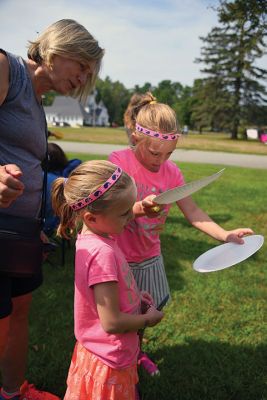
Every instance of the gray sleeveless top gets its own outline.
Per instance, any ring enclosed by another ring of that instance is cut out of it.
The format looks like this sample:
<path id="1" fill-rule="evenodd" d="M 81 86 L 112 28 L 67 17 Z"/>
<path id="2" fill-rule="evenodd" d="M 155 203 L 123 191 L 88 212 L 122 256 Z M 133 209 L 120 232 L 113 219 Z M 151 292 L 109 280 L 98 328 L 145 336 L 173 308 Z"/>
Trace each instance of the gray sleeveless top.
<path id="1" fill-rule="evenodd" d="M 1 50 L 7 56 L 9 63 L 9 88 L 7 96 L 4 102 L 0 107 L 0 165 L 11 164 L 15 164 L 19 166 L 23 173 L 21 180 L 25 186 L 24 193 L 14 201 L 11 206 L 5 209 L 1 208 L 0 213 L 29 217 L 38 217 L 41 203 L 43 179 L 43 175 L 41 167 L 41 163 L 44 159 L 46 154 L 46 123 L 45 116 L 42 105 L 38 101 L 34 92 L 30 76 L 25 63 L 22 58 Z"/>

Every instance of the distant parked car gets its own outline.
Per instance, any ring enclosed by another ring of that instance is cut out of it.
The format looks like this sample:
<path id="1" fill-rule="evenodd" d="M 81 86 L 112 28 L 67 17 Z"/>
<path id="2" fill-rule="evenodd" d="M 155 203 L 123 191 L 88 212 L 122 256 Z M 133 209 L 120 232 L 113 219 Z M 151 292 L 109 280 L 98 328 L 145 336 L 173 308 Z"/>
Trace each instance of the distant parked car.
<path id="1" fill-rule="evenodd" d="M 63 121 L 59 123 L 59 126 L 64 127 L 69 127 L 70 125 L 70 124 L 64 121 Z"/>
<path id="2" fill-rule="evenodd" d="M 59 126 L 59 122 L 57 121 L 53 121 L 52 124 L 52 126 Z"/>

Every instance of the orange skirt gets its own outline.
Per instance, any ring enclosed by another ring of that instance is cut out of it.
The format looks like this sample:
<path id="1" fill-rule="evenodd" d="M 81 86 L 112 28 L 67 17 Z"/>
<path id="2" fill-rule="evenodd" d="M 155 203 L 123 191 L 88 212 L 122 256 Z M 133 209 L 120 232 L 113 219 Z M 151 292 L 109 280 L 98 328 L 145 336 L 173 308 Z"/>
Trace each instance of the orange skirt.
<path id="1" fill-rule="evenodd" d="M 75 346 L 67 379 L 67 389 L 64 400 L 134 400 L 136 395 L 136 385 L 138 381 L 137 369 L 137 365 L 123 369 L 114 369 L 106 365 L 93 354 L 86 350 L 78 341 Z"/>

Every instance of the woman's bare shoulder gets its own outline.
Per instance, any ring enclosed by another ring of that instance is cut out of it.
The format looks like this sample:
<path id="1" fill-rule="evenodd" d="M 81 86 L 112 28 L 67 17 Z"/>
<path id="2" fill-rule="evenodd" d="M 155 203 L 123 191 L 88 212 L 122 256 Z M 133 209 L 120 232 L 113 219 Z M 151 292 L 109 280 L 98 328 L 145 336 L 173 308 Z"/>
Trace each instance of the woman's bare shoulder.
<path id="1" fill-rule="evenodd" d="M 0 105 L 3 103 L 6 97 L 8 92 L 9 82 L 9 65 L 8 60 L 6 55 L 2 53 L 0 53 Z"/>

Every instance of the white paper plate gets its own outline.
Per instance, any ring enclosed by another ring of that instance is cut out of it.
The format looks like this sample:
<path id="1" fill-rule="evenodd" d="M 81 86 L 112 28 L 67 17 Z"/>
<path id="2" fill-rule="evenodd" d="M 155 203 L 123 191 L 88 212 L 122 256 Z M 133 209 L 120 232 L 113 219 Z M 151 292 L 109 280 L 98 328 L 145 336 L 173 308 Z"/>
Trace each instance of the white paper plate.
<path id="1" fill-rule="evenodd" d="M 170 204 L 182 199 L 188 196 L 206 186 L 220 177 L 225 169 L 225 168 L 210 176 L 201 179 L 196 181 L 191 182 L 182 186 L 177 187 L 164 192 L 154 198 L 153 201 L 154 202 L 158 204 Z"/>
<path id="2" fill-rule="evenodd" d="M 251 235 L 243 238 L 244 240 L 244 244 L 228 243 L 223 244 L 215 247 L 211 249 L 204 253 L 195 260 L 193 264 L 193 267 L 196 271 L 204 273 L 207 272 L 211 272 L 221 270 L 232 266 L 243 261 L 252 255 L 261 248 L 264 242 L 264 237 L 261 235 Z"/>

